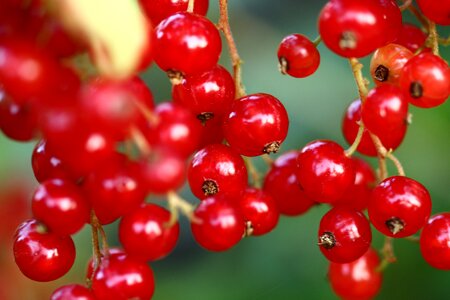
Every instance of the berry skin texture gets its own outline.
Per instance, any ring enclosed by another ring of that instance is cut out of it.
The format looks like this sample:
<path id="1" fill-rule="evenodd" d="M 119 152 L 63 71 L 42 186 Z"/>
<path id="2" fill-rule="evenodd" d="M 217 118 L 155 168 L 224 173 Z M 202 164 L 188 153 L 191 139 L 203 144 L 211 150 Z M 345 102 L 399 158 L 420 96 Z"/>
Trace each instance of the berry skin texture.
<path id="1" fill-rule="evenodd" d="M 370 225 L 367 219 L 362 213 L 352 209 L 342 208 L 333 208 L 323 216 L 320 222 L 318 234 L 318 242 L 322 253 L 329 261 L 337 263 L 349 263 L 361 257 L 370 247 L 372 236 Z"/>
<path id="2" fill-rule="evenodd" d="M 237 203 L 235 203 L 226 198 L 218 196 L 214 196 L 206 199 L 201 202 L 194 212 L 194 218 L 198 221 L 191 222 L 191 229 L 195 240 L 204 248 L 210 251 L 218 252 L 227 250 L 236 245 L 242 238 L 244 233 L 245 227 L 244 217 L 241 212 Z"/>
<path id="3" fill-rule="evenodd" d="M 354 182 L 355 174 L 351 159 L 347 157 L 343 148 L 335 142 L 327 140 L 317 140 L 309 143 L 302 149 L 297 159 L 297 176 L 299 183 L 305 192 L 307 196 L 315 201 L 322 203 L 332 203 L 342 198 L 347 189 L 351 187 Z"/>
<path id="4" fill-rule="evenodd" d="M 62 179 L 53 179 L 44 182 L 37 188 L 32 198 L 32 209 L 34 217 L 45 224 L 51 232 L 61 235 L 70 235 L 79 231 L 88 221 L 90 208 L 80 188 L 70 181 Z"/>
<path id="5" fill-rule="evenodd" d="M 185 11 L 187 10 L 189 0 L 139 0 L 140 4 L 144 10 L 147 15 L 155 26 L 164 19 L 178 12 Z M 208 9 L 209 4 L 209 0 L 194 0 L 194 13 L 205 16 Z"/>
<path id="6" fill-rule="evenodd" d="M 68 284 L 70 285 L 65 285 L 59 288 L 53 292 L 50 298 L 50 300 L 95 300 L 95 298 L 92 292 L 87 288 L 81 285 L 77 284 Z"/>
<path id="7" fill-rule="evenodd" d="M 428 264 L 435 268 L 445 270 L 450 270 L 450 213 L 446 212 L 431 217 L 427 224 L 424 227 L 421 233 L 420 240 L 420 249 L 423 257 Z"/>
<path id="8" fill-rule="evenodd" d="M 420 28 L 412 24 L 403 23 L 398 36 L 394 43 L 405 47 L 413 53 L 415 52 L 420 48 L 425 45 L 425 43 L 427 36 Z"/>
<path id="9" fill-rule="evenodd" d="M 97 300 L 103 300 L 151 299 L 154 292 L 155 285 L 153 272 L 149 266 L 144 262 L 135 260 L 125 255 L 115 255 L 103 259 L 92 281 L 92 289 Z"/>
<path id="10" fill-rule="evenodd" d="M 220 195 L 239 196 L 247 186 L 248 179 L 247 170 L 244 161 L 241 156 L 228 146 L 221 144 L 211 144 L 197 152 L 193 158 L 188 169 L 188 181 L 192 192 L 198 199 L 204 199 L 213 195 Z"/>
<path id="11" fill-rule="evenodd" d="M 179 222 L 170 227 L 165 226 L 170 218 L 170 212 L 160 206 L 153 204 L 147 204 L 124 216 L 121 220 L 119 227 L 119 239 L 127 254 L 141 260 L 150 261 L 160 259 L 166 256 L 175 248 L 179 235 Z"/>
<path id="12" fill-rule="evenodd" d="M 374 249 L 370 248 L 363 256 L 352 262 L 343 264 L 335 263 L 330 263 L 328 274 L 329 281 L 334 292 L 342 299 L 373 299 L 378 293 L 382 284 L 383 276 L 381 272 L 377 272 L 376 269 L 381 262 L 377 253 Z"/>
<path id="13" fill-rule="evenodd" d="M 275 228 L 279 219 L 279 214 L 276 202 L 271 195 L 264 191 L 259 189 L 249 187 L 244 192 L 239 202 L 245 221 L 251 223 L 251 235 L 256 236 L 267 234 Z"/>
<path id="14" fill-rule="evenodd" d="M 408 97 L 408 101 L 413 105 L 424 108 L 429 108 L 438 106 L 444 103 L 448 98 L 450 94 L 450 69 L 445 61 L 441 58 L 431 53 L 422 53 L 410 59 L 405 65 L 400 77 L 400 86 Z"/>
<path id="15" fill-rule="evenodd" d="M 376 50 L 372 57 L 370 64 L 370 71 L 372 78 L 374 82 L 377 86 L 387 83 L 393 84 L 398 86 L 399 82 L 400 75 L 404 66 L 410 58 L 414 56 L 412 52 L 406 48 L 400 45 L 394 44 L 389 44 Z"/>
<path id="16" fill-rule="evenodd" d="M 450 1 L 442 1 L 422 0 L 418 0 L 417 3 L 420 9 L 427 18 L 436 23 L 440 25 L 450 25 Z"/>
<path id="17" fill-rule="evenodd" d="M 423 185 L 416 181 L 407 177 L 401 176 L 392 176 L 382 181 L 373 191 L 368 207 L 369 218 L 374 227 L 383 234 L 391 237 L 400 238 L 406 237 L 414 234 L 425 225 L 431 212 L 431 199 L 427 190 Z"/>
<path id="18" fill-rule="evenodd" d="M 280 213 L 286 216 L 298 216 L 307 212 L 315 203 L 315 202 L 307 197 L 298 182 L 297 175 L 297 161 L 298 151 L 288 151 L 279 156 L 274 162 L 267 174 L 266 174 L 263 187 L 264 191 L 268 192 L 273 198 L 275 200 Z"/>
<path id="19" fill-rule="evenodd" d="M 66 274 L 71 268 L 75 259 L 75 246 L 70 236 L 59 236 L 51 232 L 47 232 L 44 226 L 35 220 L 31 219 L 26 221 L 20 225 L 15 234 L 13 249 L 16 264 L 25 276 L 35 281 L 45 282 L 55 280 Z"/>
<path id="20" fill-rule="evenodd" d="M 320 65 L 320 55 L 315 45 L 306 37 L 300 34 L 292 34 L 285 37 L 279 45 L 278 52 L 279 67 L 282 74 L 288 74 L 291 76 L 298 78 L 304 78 L 314 73 Z"/>
<path id="21" fill-rule="evenodd" d="M 203 72 L 213 68 L 217 64 L 222 48 L 221 39 L 218 30 L 213 23 L 206 18 L 202 16 L 186 12 L 179 12 L 162 21 L 155 29 L 154 50 L 154 57 L 155 61 L 160 68 L 167 72 L 180 72 L 186 75 Z"/>
<path id="22" fill-rule="evenodd" d="M 289 120 L 287 112 L 282 103 L 276 98 L 268 94 L 260 93 L 246 96 L 234 101 L 230 112 L 224 121 L 223 128 L 225 137 L 232 148 L 242 155 L 249 156 L 256 156 L 264 154 L 276 153 L 287 135 L 289 124 Z"/>

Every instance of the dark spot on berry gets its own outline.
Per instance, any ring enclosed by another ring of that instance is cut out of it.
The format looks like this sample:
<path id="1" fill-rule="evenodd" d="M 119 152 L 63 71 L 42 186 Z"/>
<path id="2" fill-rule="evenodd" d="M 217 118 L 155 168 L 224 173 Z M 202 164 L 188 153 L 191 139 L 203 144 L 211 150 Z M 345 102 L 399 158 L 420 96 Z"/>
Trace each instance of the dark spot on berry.
<path id="1" fill-rule="evenodd" d="M 423 93 L 423 88 L 420 82 L 412 82 L 410 85 L 410 90 L 409 88 L 410 95 L 414 98 L 418 98 L 422 97 Z"/>
<path id="2" fill-rule="evenodd" d="M 383 65 L 379 65 L 375 70 L 374 75 L 375 75 L 375 79 L 381 82 L 383 82 L 387 80 L 389 76 L 389 69 Z"/>
<path id="3" fill-rule="evenodd" d="M 211 112 L 203 112 L 197 115 L 197 119 L 201 121 L 202 125 L 205 125 L 206 121 L 207 121 L 213 118 L 214 116 L 215 115 Z"/>
<path id="4" fill-rule="evenodd" d="M 333 248 L 335 246 L 336 242 L 334 235 L 330 232 L 324 232 L 323 234 L 319 236 L 319 240 L 318 245 L 328 250 Z"/>
<path id="5" fill-rule="evenodd" d="M 276 141 L 268 144 L 264 147 L 263 152 L 268 154 L 273 153 L 277 153 L 280 147 L 281 143 Z"/>
<path id="6" fill-rule="evenodd" d="M 216 182 L 213 180 L 205 180 L 202 186 L 202 191 L 204 192 L 205 196 L 209 196 L 214 195 L 219 192 L 219 189 Z"/>
<path id="7" fill-rule="evenodd" d="M 279 66 L 279 71 L 284 75 L 286 75 L 289 69 L 289 64 L 286 58 L 284 57 L 280 57 L 279 59 L 279 63 L 278 68 Z"/>
<path id="8" fill-rule="evenodd" d="M 391 233 L 395 235 L 400 232 L 404 229 L 404 222 L 400 219 L 396 217 L 393 217 L 385 222 L 386 225 Z"/>
<path id="9" fill-rule="evenodd" d="M 350 31 L 346 31 L 341 34 L 341 37 L 339 43 L 339 47 L 344 50 L 347 49 L 355 49 L 357 45 L 357 39 L 354 33 Z"/>

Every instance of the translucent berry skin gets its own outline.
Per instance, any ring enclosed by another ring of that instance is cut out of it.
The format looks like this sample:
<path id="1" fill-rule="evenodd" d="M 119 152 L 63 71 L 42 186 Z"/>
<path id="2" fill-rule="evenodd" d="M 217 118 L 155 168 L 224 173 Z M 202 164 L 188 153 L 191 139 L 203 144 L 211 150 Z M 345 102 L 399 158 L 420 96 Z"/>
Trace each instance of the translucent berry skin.
<path id="1" fill-rule="evenodd" d="M 362 107 L 362 120 L 367 129 L 374 134 L 378 136 L 383 136 L 388 135 L 392 132 L 402 131 L 406 131 L 408 114 L 408 102 L 404 96 L 403 92 L 400 88 L 390 84 L 384 84 L 369 91 L 366 99 Z"/>
<path id="2" fill-rule="evenodd" d="M 232 148 L 242 155 L 249 156 L 255 156 L 277 152 L 281 144 L 287 136 L 289 121 L 288 115 L 282 103 L 276 98 L 268 94 L 260 93 L 246 96 L 234 101 L 230 112 L 224 120 L 223 128 L 225 137 Z"/>
<path id="3" fill-rule="evenodd" d="M 335 142 L 326 140 L 317 140 L 309 143 L 302 149 L 297 159 L 297 176 L 299 183 L 305 192 L 307 196 L 315 201 L 323 203 L 331 203 L 340 199 L 346 191 L 354 183 L 355 175 L 352 162 L 350 158 L 346 156 L 343 148 Z"/>
<path id="4" fill-rule="evenodd" d="M 428 264 L 435 268 L 445 270 L 450 270 L 450 213 L 447 212 L 432 216 L 421 232 L 420 243 L 420 249 L 423 257 Z"/>
<path id="5" fill-rule="evenodd" d="M 278 54 L 277 52 L 281 72 L 297 78 L 304 78 L 314 73 L 320 65 L 320 55 L 315 45 L 306 37 L 300 34 L 292 34 L 285 37 L 281 42 L 278 49 Z"/>
<path id="6" fill-rule="evenodd" d="M 368 207 L 369 218 L 374 227 L 383 234 L 391 237 L 400 238 L 406 237 L 414 234 L 426 224 L 431 212 L 431 199 L 429 193 L 425 187 L 415 180 L 402 176 L 392 176 L 382 181 L 373 191 Z"/>
<path id="7" fill-rule="evenodd" d="M 382 272 L 377 272 L 376 269 L 380 263 L 380 259 L 377 253 L 374 249 L 370 248 L 363 256 L 352 262 L 343 264 L 331 262 L 328 271 L 328 278 L 331 284 L 333 290 L 341 299 L 372 299 L 377 295 L 381 288 L 383 277 Z"/>
<path id="8" fill-rule="evenodd" d="M 403 23 L 398 36 L 394 43 L 405 47 L 413 53 L 423 46 L 424 46 L 427 36 L 420 28 L 412 24 Z"/>
<path id="9" fill-rule="evenodd" d="M 372 191 L 376 184 L 376 177 L 374 172 L 371 166 L 365 161 L 357 157 L 353 156 L 351 159 L 353 163 L 353 167 L 355 171 L 355 180 L 353 185 L 347 190 L 342 198 L 332 205 L 343 207 L 342 206 L 351 208 L 356 210 L 361 211 L 367 208 L 369 200 L 371 196 Z"/>
<path id="10" fill-rule="evenodd" d="M 32 209 L 34 217 L 46 225 L 52 233 L 63 235 L 70 235 L 77 232 L 88 222 L 90 210 L 87 200 L 82 193 L 81 189 L 75 184 L 70 181 L 62 179 L 52 179 L 42 183 L 36 190 L 32 198 Z"/>
<path id="11" fill-rule="evenodd" d="M 94 294 L 87 288 L 81 285 L 77 284 L 69 284 L 60 287 L 51 294 L 50 300 L 95 300 Z"/>
<path id="12" fill-rule="evenodd" d="M 418 0 L 417 3 L 420 9 L 427 18 L 436 23 L 440 25 L 450 25 L 450 3 L 447 1 L 440 1 L 422 0 Z"/>
<path id="13" fill-rule="evenodd" d="M 361 257 L 370 247 L 372 236 L 370 225 L 367 219 L 362 213 L 351 209 L 334 207 L 321 218 L 318 232 L 320 249 L 322 253 L 329 261 L 337 263 L 349 263 Z M 327 243 L 322 239 L 326 236 L 331 237 L 331 242 Z"/>
<path id="14" fill-rule="evenodd" d="M 142 206 L 123 217 L 120 222 L 119 229 L 119 239 L 127 254 L 140 260 L 151 261 L 160 259 L 166 256 L 175 248 L 179 235 L 179 224 L 177 221 L 172 227 L 167 227 L 166 224 L 170 218 L 170 212 L 164 208 L 154 204 L 148 204 Z"/>
<path id="15" fill-rule="evenodd" d="M 298 182 L 297 175 L 297 157 L 299 153 L 298 151 L 288 151 L 279 156 L 274 162 L 266 175 L 264 180 L 263 189 L 271 195 L 276 202 L 280 213 L 287 216 L 297 216 L 305 213 L 316 203 L 307 197 Z"/>
<path id="16" fill-rule="evenodd" d="M 235 85 L 232 76 L 224 67 L 218 65 L 213 68 L 205 72 L 185 77 L 180 84 L 173 86 L 172 93 L 173 101 L 189 109 L 197 118 L 200 121 L 209 123 L 210 119 L 221 120 L 224 115 L 228 113 L 230 109 L 235 96 Z"/>
<path id="17" fill-rule="evenodd" d="M 187 11 L 188 5 L 189 0 L 139 0 L 140 4 L 144 10 L 147 15 L 155 26 L 164 19 L 178 12 Z M 207 12 L 209 4 L 209 0 L 194 0 L 194 13 L 204 16 Z"/>
<path id="18" fill-rule="evenodd" d="M 213 195 L 222 195 L 239 196 L 247 186 L 248 177 L 246 167 L 244 161 L 241 156 L 228 146 L 221 144 L 211 144 L 200 150 L 195 154 L 188 168 L 188 181 L 192 192 L 198 199 L 203 199 Z"/>
<path id="19" fill-rule="evenodd" d="M 154 58 L 156 63 L 162 70 L 180 72 L 186 75 L 203 72 L 213 68 L 217 64 L 222 48 L 221 39 L 218 31 L 214 24 L 206 18 L 202 16 L 186 12 L 179 12 L 162 21 L 155 29 L 154 52 Z"/>
<path id="20" fill-rule="evenodd" d="M 361 103 L 360 99 L 355 99 L 348 107 L 343 117 L 342 126 L 342 131 L 347 143 L 352 144 L 356 138 L 359 127 L 359 122 L 361 119 Z M 396 130 L 392 131 L 392 130 L 384 132 L 379 131 L 380 135 L 378 136 L 385 147 L 393 150 L 397 149 L 402 142 L 406 134 L 407 126 L 403 126 Z M 364 129 L 363 135 L 360 143 L 357 148 L 357 151 L 368 156 L 377 156 L 377 151 L 374 145 L 367 129 Z"/>
<path id="21" fill-rule="evenodd" d="M 372 57 L 370 64 L 370 71 L 373 81 L 377 86 L 382 85 L 386 83 L 392 84 L 398 86 L 399 82 L 400 75 L 404 66 L 408 60 L 414 56 L 412 52 L 406 48 L 400 45 L 394 44 L 389 44 L 376 50 Z"/>
<path id="22" fill-rule="evenodd" d="M 263 190 L 248 187 L 244 192 L 239 202 L 245 221 L 250 221 L 252 228 L 252 235 L 257 236 L 267 234 L 275 228 L 279 219 L 279 214 L 277 204 L 271 195 Z"/>
<path id="23" fill-rule="evenodd" d="M 227 198 L 218 196 L 214 196 L 206 199 L 201 202 L 194 212 L 194 216 L 199 222 L 191 222 L 191 229 L 195 240 L 204 248 L 210 251 L 214 251 L 218 252 L 227 250 L 236 245 L 241 240 L 244 233 L 245 226 L 244 217 L 241 212 L 237 203 L 231 201 Z"/>
<path id="24" fill-rule="evenodd" d="M 155 285 L 153 271 L 145 262 L 135 260 L 125 255 L 116 255 L 103 259 L 92 281 L 92 290 L 97 300 L 115 299 L 119 300 L 132 299 L 151 299 L 154 292 Z"/>
<path id="25" fill-rule="evenodd" d="M 20 225 L 15 234 L 13 249 L 16 264 L 24 275 L 33 280 L 43 282 L 52 281 L 61 277 L 67 273 L 73 265 L 75 258 L 75 246 L 70 236 L 59 236 L 50 232 L 46 232 L 45 228 L 35 220 L 31 219 L 26 221 Z"/>
<path id="26" fill-rule="evenodd" d="M 446 102 L 450 94 L 450 70 L 446 62 L 441 58 L 431 53 L 422 53 L 410 59 L 405 65 L 400 77 L 400 86 L 408 97 L 408 101 L 412 104 L 419 107 L 426 108 L 436 107 Z"/>

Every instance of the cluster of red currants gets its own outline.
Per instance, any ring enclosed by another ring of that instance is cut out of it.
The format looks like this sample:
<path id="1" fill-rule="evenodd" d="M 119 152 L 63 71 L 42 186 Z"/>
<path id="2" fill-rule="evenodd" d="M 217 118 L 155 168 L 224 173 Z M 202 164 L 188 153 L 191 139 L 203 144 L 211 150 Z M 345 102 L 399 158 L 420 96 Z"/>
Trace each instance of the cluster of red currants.
<path id="1" fill-rule="evenodd" d="M 32 198 L 33 219 L 25 221 L 17 230 L 14 242 L 15 261 L 23 274 L 36 281 L 52 281 L 67 273 L 75 261 L 75 247 L 71 237 L 89 223 L 92 228 L 94 253 L 87 272 L 88 287 L 75 284 L 64 286 L 53 293 L 52 299 L 150 299 L 154 291 L 154 277 L 148 262 L 166 257 L 176 246 L 179 235 L 178 213 L 183 213 L 189 218 L 193 237 L 204 249 L 224 252 L 239 243 L 243 237 L 264 235 L 276 228 L 280 215 L 299 216 L 318 202 L 334 206 L 321 220 L 319 230 L 319 248 L 330 261 L 330 280 L 337 294 L 346 298 L 373 297 L 381 286 L 380 259 L 370 247 L 372 237 L 370 223 L 386 236 L 399 238 L 413 235 L 422 228 L 421 247 L 424 259 L 437 268 L 450 269 L 450 214 L 440 214 L 430 219 L 431 199 L 425 187 L 404 175 L 401 166 L 392 153 L 401 143 L 408 125 L 408 103 L 422 107 L 434 107 L 445 102 L 450 92 L 450 70 L 432 43 L 437 41 L 434 23 L 426 19 L 429 38 L 418 28 L 403 23 L 399 6 L 392 0 L 332 0 L 324 8 L 319 18 L 319 31 L 324 44 L 337 54 L 351 59 L 360 90 L 360 98 L 350 105 L 344 117 L 343 133 L 352 146 L 346 151 L 334 141 L 320 140 L 311 142 L 300 151 L 286 152 L 272 162 L 263 182 L 259 182 L 250 158 L 276 153 L 287 136 L 289 123 L 287 111 L 276 97 L 263 93 L 245 95 L 240 79 L 240 63 L 228 24 L 226 1 L 220 0 L 221 16 L 218 26 L 205 17 L 209 1 L 139 0 L 148 20 L 148 47 L 142 52 L 136 75 L 154 61 L 169 77 L 173 85 L 171 101 L 155 105 L 151 91 L 137 75 L 120 80 L 90 75 L 70 57 L 90 51 L 90 45 L 83 38 L 66 32 L 42 1 L 7 0 L 0 11 L 0 129 L 12 140 L 27 141 L 40 138 L 32 154 L 32 167 L 39 184 Z M 281 43 L 278 55 L 282 72 L 297 77 L 309 76 L 318 68 L 320 57 L 315 45 L 302 35 L 290 35 Z M 418 2 L 424 14 L 438 24 L 449 25 L 449 8 L 424 0 Z M 371 64 L 371 74 L 377 86 L 368 92 L 356 58 L 375 52 Z M 103 226 L 119 220 L 119 239 L 124 249 L 108 249 Z M 217 62 L 222 50 L 220 29 L 229 43 L 234 69 L 233 76 Z M 380 158 L 380 183 L 368 163 L 352 156 L 355 151 Z M 194 208 L 175 193 L 186 181 L 200 203 Z M 399 176 L 386 177 L 384 158 L 392 159 L 399 168 Z M 167 208 L 144 200 L 149 195 L 167 195 Z M 368 276 L 355 278 L 351 269 L 367 271 Z M 360 212 L 368 207 L 369 220 Z M 254 181 L 249 185 L 249 172 Z"/>

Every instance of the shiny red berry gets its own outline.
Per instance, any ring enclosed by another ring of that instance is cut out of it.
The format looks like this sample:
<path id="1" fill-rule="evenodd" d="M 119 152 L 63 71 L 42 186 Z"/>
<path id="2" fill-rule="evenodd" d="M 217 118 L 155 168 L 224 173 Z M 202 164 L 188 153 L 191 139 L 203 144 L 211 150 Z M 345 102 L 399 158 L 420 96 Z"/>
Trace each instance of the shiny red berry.
<path id="1" fill-rule="evenodd" d="M 352 209 L 334 207 L 323 216 L 320 222 L 318 234 L 318 242 L 321 252 L 329 261 L 337 263 L 349 263 L 361 257 L 370 247 L 372 236 L 370 225 L 367 219 L 362 213 Z"/>
<path id="2" fill-rule="evenodd" d="M 297 177 L 297 157 L 299 153 L 298 151 L 288 151 L 277 158 L 266 175 L 264 180 L 263 189 L 271 195 L 276 202 L 279 210 L 281 214 L 289 216 L 298 216 L 308 211 L 316 202 L 307 197 L 299 183 Z"/>
<path id="3" fill-rule="evenodd" d="M 407 23 L 403 23 L 398 36 L 394 43 L 405 47 L 414 53 L 420 48 L 425 45 L 425 43 L 427 36 L 420 28 L 415 25 Z"/>
<path id="4" fill-rule="evenodd" d="M 374 249 L 370 248 L 363 256 L 352 262 L 343 264 L 331 262 L 328 271 L 328 278 L 331 284 L 331 286 L 336 295 L 344 299 L 371 299 L 377 295 L 381 287 L 383 278 L 382 273 L 376 270 L 380 263 L 380 259 L 377 253 Z"/>
<path id="5" fill-rule="evenodd" d="M 309 143 L 302 149 L 297 159 L 297 176 L 299 183 L 305 192 L 307 196 L 315 201 L 323 203 L 331 203 L 340 199 L 346 191 L 354 183 L 355 175 L 351 159 L 346 155 L 344 149 L 335 142 L 326 140 L 317 140 Z"/>
<path id="6" fill-rule="evenodd" d="M 293 77 L 300 78 L 306 77 L 314 73 L 320 65 L 320 55 L 315 45 L 306 37 L 300 34 L 292 34 L 285 37 L 281 42 L 278 49 L 278 53 L 279 67 L 282 74 L 288 74 Z"/>
<path id="7" fill-rule="evenodd" d="M 43 282 L 56 280 L 66 274 L 71 268 L 75 259 L 75 246 L 70 236 L 60 236 L 50 232 L 41 224 L 35 220 L 31 219 L 26 221 L 20 225 L 15 234 L 13 249 L 16 264 L 24 275 L 33 280 Z"/>
<path id="8" fill-rule="evenodd" d="M 144 10 L 147 15 L 155 26 L 164 19 L 178 12 L 186 11 L 188 7 L 189 0 L 139 0 L 140 4 Z M 209 0 L 194 0 L 194 13 L 205 16 L 208 9 L 209 4 Z"/>
<path id="9" fill-rule="evenodd" d="M 413 53 L 409 50 L 401 45 L 393 44 L 389 44 L 376 50 L 372 57 L 370 64 L 370 72 L 373 80 L 376 85 L 380 85 L 388 83 L 399 86 L 399 81 L 400 75 L 404 66 L 409 59 L 413 57 Z"/>
<path id="10" fill-rule="evenodd" d="M 50 297 L 50 300 L 95 300 L 94 293 L 93 295 L 92 291 L 85 287 L 81 285 L 77 284 L 69 284 L 60 287 L 54 291 Z"/>
<path id="11" fill-rule="evenodd" d="M 204 248 L 210 251 L 225 251 L 236 245 L 242 238 L 244 233 L 245 227 L 244 217 L 241 212 L 237 203 L 227 198 L 218 196 L 212 196 L 202 201 L 196 209 L 194 213 L 195 220 L 191 224 L 191 229 L 195 240 Z"/>
<path id="12" fill-rule="evenodd" d="M 421 0 L 418 0 L 417 3 L 420 9 L 427 18 L 436 23 L 440 25 L 450 25 L 450 2 L 446 1 Z"/>
<path id="13" fill-rule="evenodd" d="M 178 222 L 168 228 L 167 223 L 170 218 L 170 212 L 160 206 L 153 204 L 146 204 L 126 215 L 122 218 L 119 227 L 119 239 L 127 254 L 138 259 L 145 260 L 155 260 L 160 259 L 166 256 L 175 248 L 179 235 L 179 226 Z"/>
<path id="14" fill-rule="evenodd" d="M 227 117 L 225 118 L 223 126 L 225 137 L 232 148 L 242 155 L 249 156 L 256 156 L 264 154 L 276 153 L 287 135 L 289 124 L 288 114 L 282 103 L 276 98 L 269 94 L 259 93 L 245 96 L 235 101 Z"/>
<path id="15" fill-rule="evenodd" d="M 420 247 L 422 255 L 426 262 L 435 268 L 445 270 L 450 270 L 450 212 L 438 214 L 432 217 L 424 227 L 421 233 L 420 240 Z"/>
<path id="16" fill-rule="evenodd" d="M 212 144 L 195 153 L 188 170 L 188 181 L 192 192 L 198 199 L 204 199 L 213 195 L 222 195 L 239 196 L 247 186 L 247 170 L 244 161 L 240 155 L 235 152 L 232 148 L 222 144 Z"/>
<path id="17" fill-rule="evenodd" d="M 382 181 L 373 191 L 368 207 L 369 219 L 376 229 L 385 235 L 398 238 L 409 236 L 415 233 L 425 225 L 431 212 L 431 199 L 427 190 L 422 184 L 412 179 L 402 176 L 393 176 Z"/>

